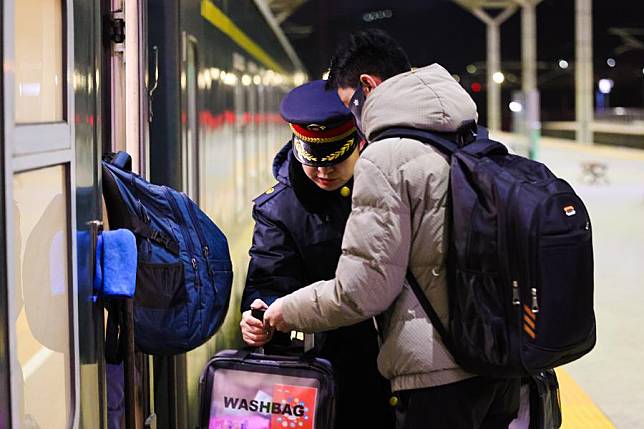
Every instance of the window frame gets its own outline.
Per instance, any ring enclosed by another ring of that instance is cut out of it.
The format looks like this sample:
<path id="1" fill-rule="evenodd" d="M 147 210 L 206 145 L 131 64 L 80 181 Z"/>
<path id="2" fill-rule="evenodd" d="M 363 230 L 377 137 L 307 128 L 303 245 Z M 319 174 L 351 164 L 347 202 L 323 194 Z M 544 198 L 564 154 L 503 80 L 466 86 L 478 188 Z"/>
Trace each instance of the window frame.
<path id="1" fill-rule="evenodd" d="M 195 202 L 200 203 L 200 187 L 201 159 L 199 147 L 200 135 L 199 110 L 200 104 L 200 90 L 199 86 L 200 64 L 198 39 L 192 35 L 184 31 L 182 35 L 181 97 L 181 116 L 185 115 L 185 123 L 181 122 L 181 139 L 183 164 L 182 173 L 184 190 Z"/>
<path id="2" fill-rule="evenodd" d="M 4 199 L 5 216 L 3 226 L 6 243 L 13 242 L 13 176 L 18 173 L 60 165 L 65 169 L 67 225 L 69 307 L 70 363 L 69 371 L 71 392 L 68 424 L 73 428 L 79 427 L 80 407 L 80 380 L 79 367 L 77 258 L 75 178 L 74 95 L 73 69 L 74 65 L 73 50 L 74 31 L 73 24 L 73 0 L 61 0 L 63 75 L 63 120 L 59 122 L 17 124 L 15 116 L 15 67 L 5 68 L 2 82 L 4 93 L 3 111 Z M 6 277 L 7 319 L 9 362 L 17 358 L 16 320 L 18 316 L 12 303 L 16 300 L 14 280 L 16 256 L 7 248 L 4 260 Z M 2 5 L 3 33 L 2 38 L 3 64 L 15 64 L 15 5 L 18 0 L 3 0 Z M 11 427 L 19 428 L 20 403 L 11 399 Z M 11 377 L 10 398 L 17 398 L 18 391 L 17 377 Z"/>
<path id="3" fill-rule="evenodd" d="M 6 245 L 7 241 L 5 235 L 3 228 L 0 232 L 0 272 L 6 273 L 0 276 L 0 417 L 0 426 L 4 427 L 9 425 L 9 419 L 11 403 L 10 386 L 10 364 L 8 352 L 8 310 L 7 281 L 8 279 L 6 267 Z M 0 171 L 2 171 L 2 176 L 0 176 L 0 191 L 2 194 L 0 201 L 0 224 L 5 226 L 4 193 L 4 146 L 4 122 L 5 112 L 4 105 L 0 105 L 0 138 Z M 0 77 L 0 99 L 4 99 L 4 72 Z M 3 48 L 4 34 L 0 33 L 0 55 L 4 52 Z M 4 12 L 2 7 L 0 7 L 0 20 L 4 21 Z"/>

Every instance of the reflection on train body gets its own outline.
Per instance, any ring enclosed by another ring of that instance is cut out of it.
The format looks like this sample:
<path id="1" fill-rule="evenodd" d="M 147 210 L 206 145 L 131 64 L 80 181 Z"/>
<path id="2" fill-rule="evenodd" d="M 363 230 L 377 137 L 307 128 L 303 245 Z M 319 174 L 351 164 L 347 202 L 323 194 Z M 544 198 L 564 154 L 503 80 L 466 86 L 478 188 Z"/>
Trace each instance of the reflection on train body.
<path id="1" fill-rule="evenodd" d="M 69 319 L 70 303 L 67 261 L 68 257 L 66 200 L 64 194 L 65 168 L 57 166 L 16 175 L 14 179 L 15 229 L 14 233 L 16 252 L 20 257 L 15 259 L 15 274 L 16 296 L 21 297 L 16 324 L 17 359 L 12 362 L 14 371 L 22 374 L 21 399 L 22 424 L 26 427 L 61 428 L 66 426 L 71 411 Z"/>

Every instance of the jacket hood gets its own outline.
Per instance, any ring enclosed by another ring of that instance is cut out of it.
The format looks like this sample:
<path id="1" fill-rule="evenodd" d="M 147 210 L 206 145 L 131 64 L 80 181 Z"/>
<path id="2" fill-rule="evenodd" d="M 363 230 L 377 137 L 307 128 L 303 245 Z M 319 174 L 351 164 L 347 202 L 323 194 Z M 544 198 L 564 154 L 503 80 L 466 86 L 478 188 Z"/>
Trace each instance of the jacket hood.
<path id="1" fill-rule="evenodd" d="M 393 127 L 408 127 L 423 130 L 442 132 L 455 132 L 465 121 L 478 120 L 478 115 L 474 101 L 461 85 L 455 80 L 447 70 L 438 64 L 434 64 L 398 75 L 386 80 L 374 89 L 366 99 L 362 113 L 362 122 L 366 136 L 370 140 L 379 132 L 385 129 Z"/>
<path id="2" fill-rule="evenodd" d="M 272 169 L 273 175 L 278 182 L 288 185 L 290 185 L 289 174 L 289 165 L 292 160 L 292 144 L 290 140 L 287 144 L 285 144 L 275 156 L 273 160 Z"/>

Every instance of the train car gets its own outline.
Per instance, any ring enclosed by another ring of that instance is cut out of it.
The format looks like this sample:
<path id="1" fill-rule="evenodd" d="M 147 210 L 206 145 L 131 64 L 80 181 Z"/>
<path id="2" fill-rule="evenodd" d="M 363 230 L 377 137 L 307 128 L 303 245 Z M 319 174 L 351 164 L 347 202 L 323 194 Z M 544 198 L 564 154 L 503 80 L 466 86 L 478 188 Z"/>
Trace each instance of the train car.
<path id="1" fill-rule="evenodd" d="M 239 301 L 244 281 L 252 229 L 251 200 L 271 185 L 271 157 L 291 135 L 278 113 L 279 100 L 290 88 L 307 80 L 302 65 L 262 0 L 2 0 L 2 151 L 1 245 L 0 310 L 0 428 L 107 428 L 111 369 L 104 360 L 104 301 L 93 287 L 96 238 L 102 228 L 109 228 L 101 198 L 100 161 L 103 152 L 126 150 L 133 155 L 135 171 L 153 182 L 172 186 L 193 198 L 227 235 L 234 264 L 234 291 L 225 323 L 209 342 L 185 355 L 149 357 L 131 349 L 126 364 L 125 414 L 123 428 L 184 428 L 197 426 L 199 373 L 208 358 L 222 348 L 239 347 Z"/>

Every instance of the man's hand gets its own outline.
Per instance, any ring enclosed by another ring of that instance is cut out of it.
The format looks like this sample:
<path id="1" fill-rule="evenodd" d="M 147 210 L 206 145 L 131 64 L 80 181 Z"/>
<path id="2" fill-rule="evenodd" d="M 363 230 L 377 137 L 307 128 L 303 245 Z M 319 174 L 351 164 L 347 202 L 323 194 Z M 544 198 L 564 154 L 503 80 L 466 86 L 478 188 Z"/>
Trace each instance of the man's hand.
<path id="1" fill-rule="evenodd" d="M 242 315 L 240 326 L 243 340 L 250 346 L 255 347 L 261 347 L 271 340 L 273 330 L 268 327 L 270 326 L 255 318 L 251 314 L 251 310 L 247 310 Z M 251 309 L 262 309 L 264 310 L 268 308 L 267 304 L 257 298 L 251 305 Z"/>
<path id="2" fill-rule="evenodd" d="M 283 302 L 282 298 L 279 298 L 267 309 L 264 315 L 264 321 L 265 325 L 269 326 L 278 330 L 282 332 L 289 332 L 293 330 L 291 326 L 286 323 L 283 318 L 283 308 L 282 304 Z"/>

